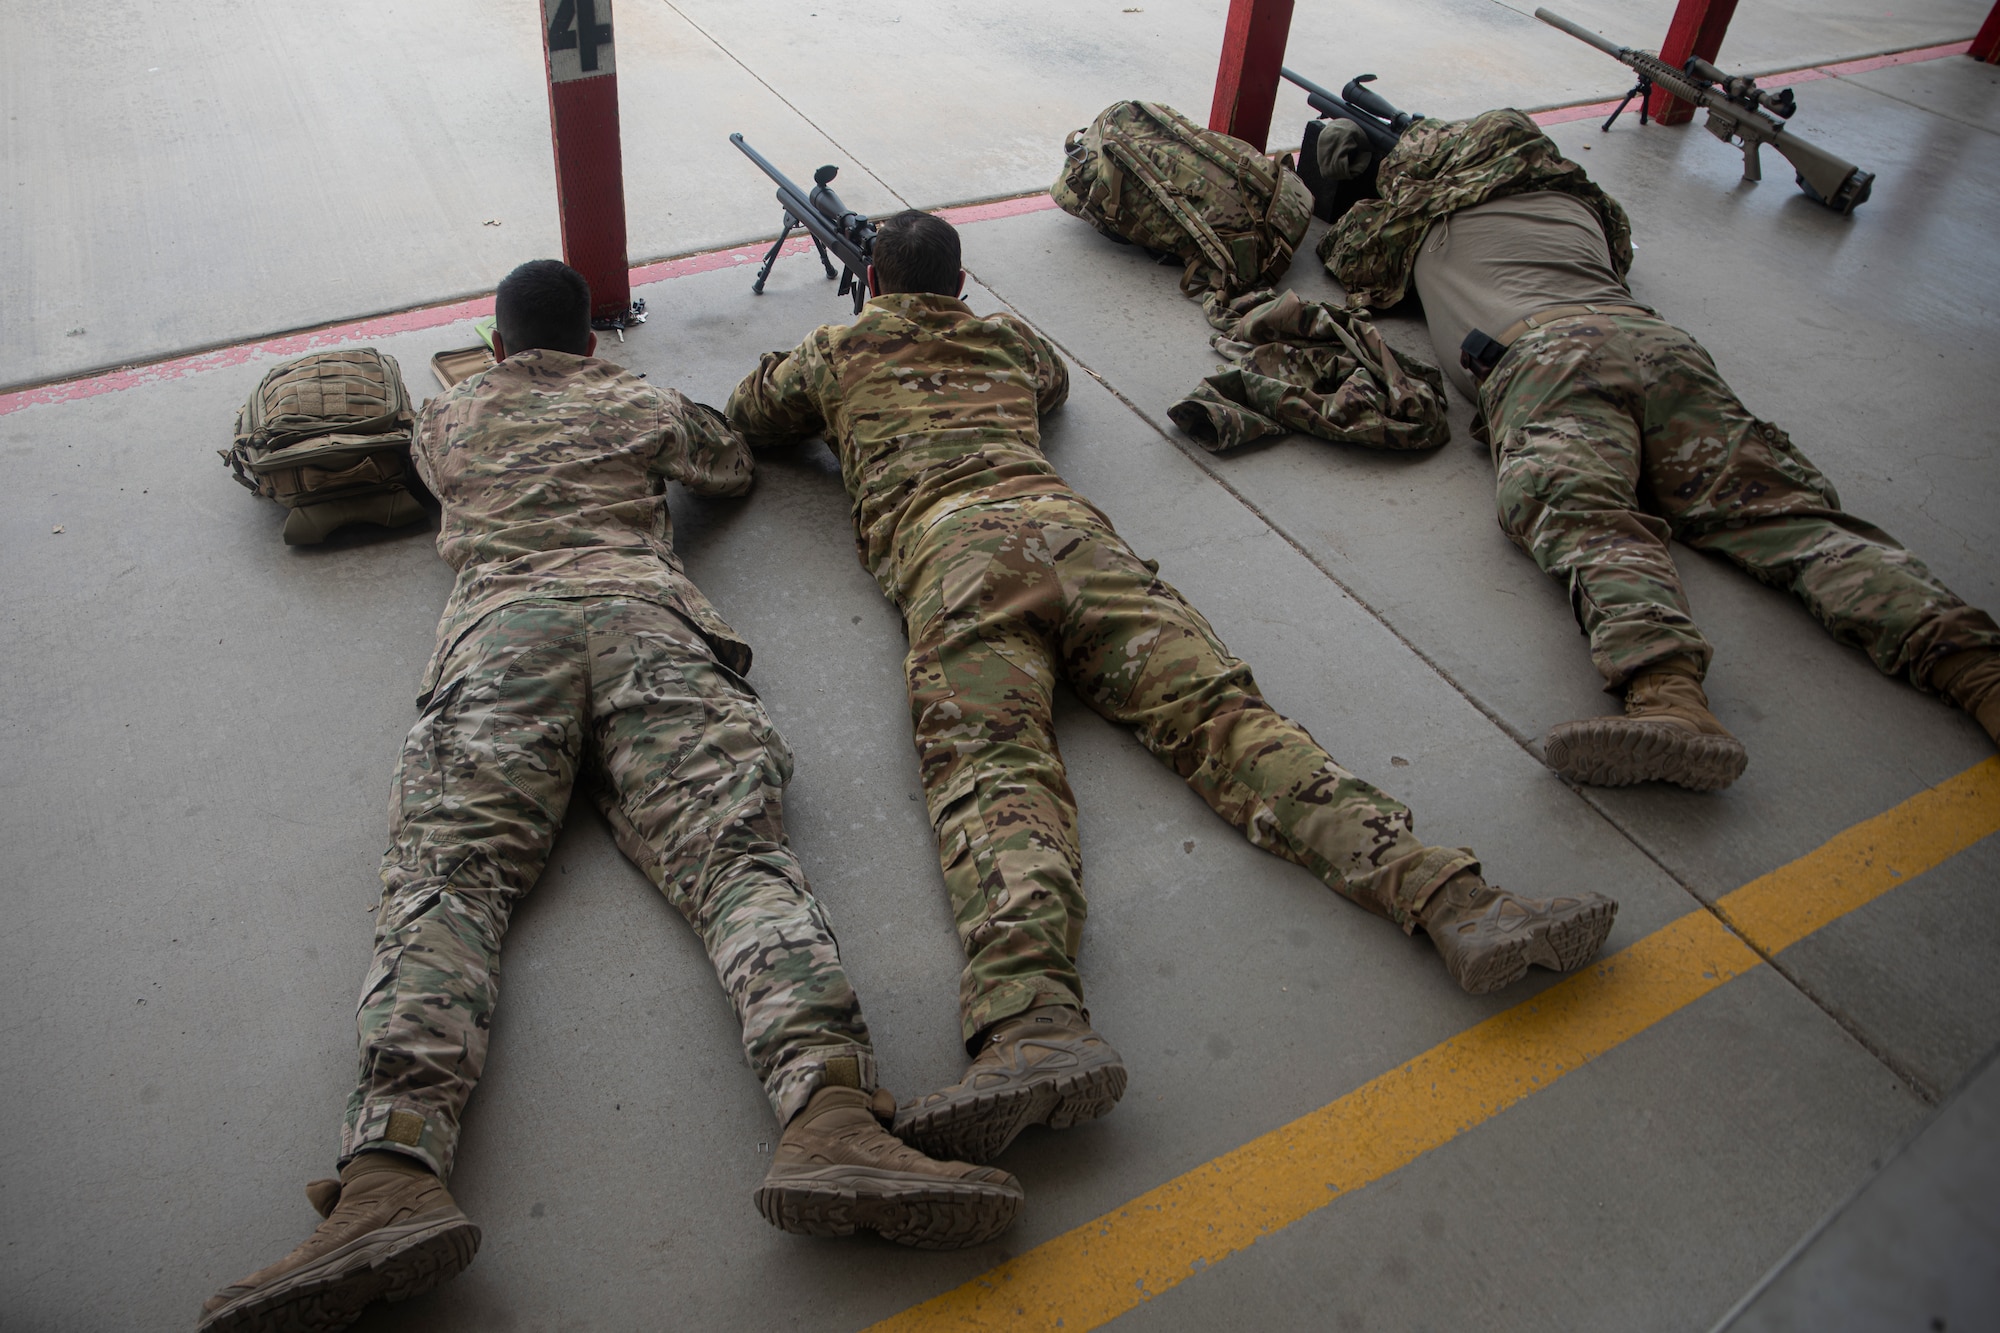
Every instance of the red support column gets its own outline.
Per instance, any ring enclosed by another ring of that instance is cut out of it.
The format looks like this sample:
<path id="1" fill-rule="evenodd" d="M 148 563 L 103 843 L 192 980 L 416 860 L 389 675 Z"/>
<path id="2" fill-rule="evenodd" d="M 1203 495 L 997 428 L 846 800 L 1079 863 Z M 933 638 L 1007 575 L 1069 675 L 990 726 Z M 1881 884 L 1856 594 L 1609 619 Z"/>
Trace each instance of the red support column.
<path id="1" fill-rule="evenodd" d="M 541 0 L 561 233 L 565 261 L 584 276 L 592 289 L 592 321 L 623 320 L 631 308 L 611 6 L 611 0 Z"/>
<path id="2" fill-rule="evenodd" d="M 1260 150 L 1265 149 L 1294 5 L 1293 0 L 1231 0 L 1208 128 L 1245 140 Z"/>
<path id="3" fill-rule="evenodd" d="M 1738 0 L 1680 0 L 1660 52 L 1662 61 L 1678 70 L 1691 55 L 1712 62 L 1717 56 Z M 1694 106 L 1656 87 L 1650 96 L 1650 112 L 1661 124 L 1679 124 L 1692 120 Z"/>
<path id="4" fill-rule="evenodd" d="M 1972 42 L 1967 54 L 1975 59 L 1988 63 L 2000 64 L 2000 0 L 1997 0 Z"/>

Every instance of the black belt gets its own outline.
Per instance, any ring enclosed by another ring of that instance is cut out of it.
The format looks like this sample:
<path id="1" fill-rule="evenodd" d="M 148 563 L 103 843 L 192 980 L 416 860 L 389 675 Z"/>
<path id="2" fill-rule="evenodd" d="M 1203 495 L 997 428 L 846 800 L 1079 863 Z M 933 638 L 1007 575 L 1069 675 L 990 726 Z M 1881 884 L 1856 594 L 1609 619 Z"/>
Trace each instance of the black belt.
<path id="1" fill-rule="evenodd" d="M 1509 348 L 1525 334 L 1558 320 L 1583 315 L 1631 315 L 1657 317 L 1651 309 L 1633 304 L 1571 304 L 1544 309 L 1517 321 L 1495 338 L 1478 329 L 1469 331 L 1460 346 L 1460 363 L 1476 383 L 1482 383 L 1496 367 Z"/>

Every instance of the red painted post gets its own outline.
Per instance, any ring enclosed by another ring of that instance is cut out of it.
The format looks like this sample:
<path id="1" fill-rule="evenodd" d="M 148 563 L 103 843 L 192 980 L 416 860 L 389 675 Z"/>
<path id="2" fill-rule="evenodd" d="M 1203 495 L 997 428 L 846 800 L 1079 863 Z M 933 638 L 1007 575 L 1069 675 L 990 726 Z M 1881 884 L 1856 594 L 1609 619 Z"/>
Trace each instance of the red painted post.
<path id="1" fill-rule="evenodd" d="M 1997 0 L 1972 42 L 1967 54 L 1973 58 L 1988 63 L 2000 64 L 2000 0 Z"/>
<path id="2" fill-rule="evenodd" d="M 563 259 L 591 284 L 593 321 L 622 321 L 631 310 L 611 0 L 541 0 Z"/>
<path id="3" fill-rule="evenodd" d="M 1295 0 L 1231 0 L 1208 128 L 1245 140 L 1260 150 L 1265 149 Z"/>
<path id="4" fill-rule="evenodd" d="M 1660 52 L 1662 61 L 1678 70 L 1690 56 L 1715 61 L 1738 0 L 1680 0 Z M 1650 112 L 1661 124 L 1679 124 L 1692 120 L 1694 106 L 1656 87 L 1650 95 Z"/>

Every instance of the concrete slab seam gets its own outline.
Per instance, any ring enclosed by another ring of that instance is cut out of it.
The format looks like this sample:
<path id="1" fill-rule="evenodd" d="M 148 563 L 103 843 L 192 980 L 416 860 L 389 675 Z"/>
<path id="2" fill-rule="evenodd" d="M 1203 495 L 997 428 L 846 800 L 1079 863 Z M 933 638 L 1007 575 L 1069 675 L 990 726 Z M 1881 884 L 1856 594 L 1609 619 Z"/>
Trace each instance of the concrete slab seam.
<path id="1" fill-rule="evenodd" d="M 1812 1251 L 1817 1243 L 1855 1210 L 1876 1183 L 1886 1178 L 1899 1159 L 1906 1160 L 1921 1139 L 1936 1128 L 1942 1115 L 1927 1118 L 1907 1134 L 1897 1146 L 1882 1157 L 1882 1170 L 1859 1185 L 1805 1234 L 1712 1326 L 1710 1333 L 1725 1333 L 1772 1288 L 1778 1285 L 1795 1263 Z M 1954 1101 L 1974 1087 L 2000 1059 L 2000 1050 L 1996 1050 L 1958 1082 L 1950 1095 Z M 1936 1330 L 1941 1320 L 1930 1325 Z"/>
<path id="2" fill-rule="evenodd" d="M 875 171 L 775 87 L 750 67 L 748 63 L 694 20 L 671 0 L 660 0 L 664 5 L 727 57 L 805 123 L 818 133 L 907 208 L 911 206 L 906 198 Z"/>
<path id="3" fill-rule="evenodd" d="M 290 356 L 350 342 L 446 325 L 492 313 L 492 294 L 483 293 L 273 334 L 268 337 L 195 349 L 155 360 L 94 368 L 0 391 L 0 417 L 29 407 L 70 401 L 179 378 L 265 356 Z M 767 240 L 650 261 L 632 268 L 631 282 L 634 287 L 757 260 L 769 244 Z M 1855 73 L 1967 53 L 1970 43 L 1965 41 L 1759 75 L 1763 79 L 1795 74 L 1794 83 Z M 987 221 L 1055 207 L 1054 201 L 1042 192 L 945 206 L 931 210 L 955 225 Z M 1530 113 L 1537 124 L 1552 125 L 1608 113 L 1616 101 L 1596 101 L 1550 108 Z M 858 164 L 899 200 L 904 198 L 857 158 Z M 789 243 L 784 254 L 803 253 L 809 244 L 803 238 Z"/>
<path id="4" fill-rule="evenodd" d="M 1327 1105 L 1175 1178 L 939 1296 L 870 1326 L 868 1333 L 907 1333 L 934 1329 L 1095 1328 L 1177 1286 L 1218 1262 L 1453 1140 L 1763 963 L 1764 956 L 1713 912 L 1689 913 L 1518 1006 L 1493 1016 Z M 1774 951 L 1799 941 L 2000 830 L 2000 757 L 1994 757 L 1831 839 L 1816 850 L 1730 893 L 1719 905 Z"/>
<path id="5" fill-rule="evenodd" d="M 163 359 L 44 382 L 0 393 L 0 417 L 29 407 L 57 404 L 184 378 L 266 357 L 289 357 L 327 348 L 449 325 L 492 314 L 494 296 L 489 293 L 333 323 L 254 340 L 227 344 Z M 630 280 L 634 288 L 761 261 L 771 241 L 765 240 L 649 262 L 632 268 Z M 1055 203 L 1046 193 L 1013 196 L 936 210 L 937 214 L 956 226 L 1000 219 L 1053 208 Z M 811 249 L 810 237 L 798 236 L 787 242 L 783 255 L 805 254 Z"/>
<path id="6" fill-rule="evenodd" d="M 1126 407 L 1185 456 L 1364 611 L 1412 655 L 1429 667 L 1471 706 L 1530 755 L 1543 763 L 1532 738 L 1522 733 L 1391 622 L 1388 617 L 1325 565 L 1307 545 L 1297 540 L 1280 522 L 1233 484 L 1217 468 L 1212 457 L 1165 428 L 1116 386 L 1058 342 L 1063 352 Z M 1814 990 L 1794 969 L 1767 953 L 1763 958 L 1781 978 L 1894 1075 L 1919 1099 L 1936 1105 L 1941 1090 Z M 1575 783 L 1564 783 L 1582 802 L 1705 911 L 1716 910 L 1702 899 L 1698 889 L 1593 791 Z M 1010 301 L 1006 302 L 1026 319 L 1027 315 Z M 986 283 L 1005 302 L 1006 296 Z"/>
<path id="7" fill-rule="evenodd" d="M 1400 632 L 1385 616 L 1316 557 L 1314 553 L 1216 469 L 1210 455 L 1166 427 L 1067 346 L 1037 325 L 1038 331 L 1087 374 L 1170 445 L 1183 454 L 1213 481 L 1315 568 L 1318 572 L 1377 621 L 1395 640 L 1437 674 L 1495 726 L 1531 754 L 1535 754 L 1531 740 L 1471 692 L 1417 644 Z M 984 278 L 977 279 L 1032 326 L 1035 322 L 1014 302 Z"/>
<path id="8" fill-rule="evenodd" d="M 1934 1106 L 1938 1102 L 1940 1090 L 1908 1061 L 1897 1055 L 1831 1000 L 1820 995 L 1800 971 L 1775 953 L 1759 947 L 1755 941 L 1748 941 L 1774 972 L 1893 1074 L 1919 1099 Z M 1617 809 L 1594 789 L 1571 784 L 1571 789 L 1607 824 L 1707 910 L 1721 915 L 1718 905 L 1704 902 L 1693 884 L 1673 870 L 1665 853 L 1656 852 L 1643 833 L 1630 826 Z"/>

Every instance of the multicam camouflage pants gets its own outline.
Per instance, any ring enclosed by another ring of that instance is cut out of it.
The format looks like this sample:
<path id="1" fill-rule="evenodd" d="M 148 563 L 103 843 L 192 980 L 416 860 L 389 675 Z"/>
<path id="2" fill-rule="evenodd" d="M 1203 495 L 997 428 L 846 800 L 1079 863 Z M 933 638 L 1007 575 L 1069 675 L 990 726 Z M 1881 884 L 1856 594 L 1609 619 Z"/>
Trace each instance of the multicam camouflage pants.
<path id="1" fill-rule="evenodd" d="M 391 805 L 392 847 L 385 856 L 373 959 L 358 1010 L 361 1076 L 345 1115 L 341 1161 L 368 1147 L 402 1150 L 447 1175 L 457 1146 L 461 1112 L 481 1073 L 495 1003 L 500 944 L 513 908 L 540 876 L 581 767 L 622 849 L 697 929 L 741 1020 L 745 1050 L 782 1124 L 823 1081 L 875 1086 L 869 1037 L 830 928 L 783 833 L 781 796 L 793 762 L 758 700 L 681 617 L 660 605 L 621 599 L 522 601 L 492 613 L 450 651 L 439 686 L 406 742 Z"/>
<path id="2" fill-rule="evenodd" d="M 1202 616 L 1129 549 L 1094 508 L 1068 497 L 1035 497 L 962 510 L 927 533 L 905 580 L 909 695 L 922 778 L 957 927 L 969 959 L 961 984 L 962 1023 L 968 1044 L 989 1024 L 1040 1004 L 1082 1005 L 1076 961 L 1085 915 L 1075 809 L 1052 726 L 1052 692 L 1059 676 L 1105 718 L 1136 727 L 1138 739 L 1256 845 L 1307 868 L 1340 893 L 1412 930 L 1417 909 L 1452 873 L 1477 866 L 1468 850 L 1429 847 L 1416 838 L 1409 809 L 1341 768 L 1302 727 L 1276 713 L 1261 697 L 1247 666 L 1231 656 Z"/>
<path id="3" fill-rule="evenodd" d="M 1481 404 L 1494 445 L 1501 527 L 1546 571 L 1567 583 L 1575 616 L 1590 640 L 1593 661 L 1613 692 L 1649 664 L 1674 656 L 1692 656 L 1705 670 L 1713 652 L 1693 620 L 1669 552 L 1671 538 L 1725 556 L 1766 583 L 1792 590 L 1839 640 L 1864 648 L 1882 671 L 1931 689 L 1930 671 L 1946 657 L 1968 648 L 2000 646 L 2000 627 L 1946 589 L 1919 559 L 1878 528 L 1841 510 L 1834 488 L 1773 424 L 1754 418 L 1722 380 L 1706 352 L 1686 333 L 1654 317 L 1582 315 L 1559 320 L 1520 339 L 1481 388 Z"/>

